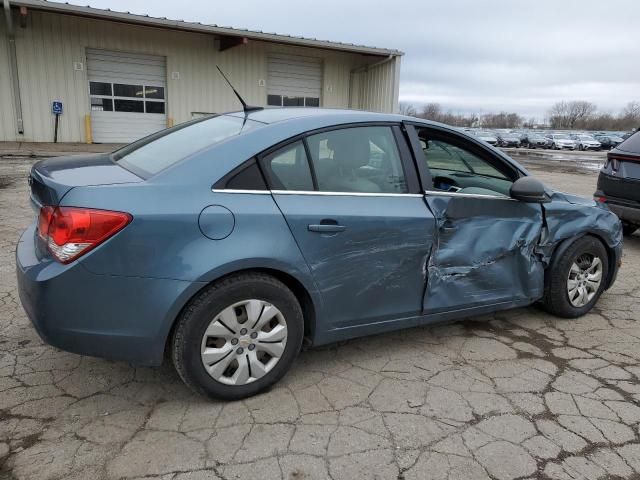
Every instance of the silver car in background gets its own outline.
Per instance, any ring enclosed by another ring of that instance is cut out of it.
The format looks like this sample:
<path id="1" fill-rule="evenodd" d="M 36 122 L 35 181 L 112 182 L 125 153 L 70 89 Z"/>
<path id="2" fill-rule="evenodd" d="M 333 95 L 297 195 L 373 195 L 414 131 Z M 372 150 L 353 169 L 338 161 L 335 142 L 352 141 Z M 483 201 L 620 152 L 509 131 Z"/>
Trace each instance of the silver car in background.
<path id="1" fill-rule="evenodd" d="M 571 150 L 575 150 L 577 146 L 575 140 L 571 139 L 568 134 L 551 134 L 546 136 L 551 140 L 551 149 L 561 150 L 566 149 Z"/>
<path id="2" fill-rule="evenodd" d="M 498 143 L 498 139 L 495 133 L 488 131 L 484 130 L 480 130 L 478 131 L 474 131 L 470 132 L 472 133 L 481 140 L 490 144 L 491 145 L 496 146 Z"/>
<path id="3" fill-rule="evenodd" d="M 572 136 L 572 139 L 575 140 L 578 150 L 599 150 L 602 148 L 602 144 L 591 135 L 585 134 L 577 134 Z"/>

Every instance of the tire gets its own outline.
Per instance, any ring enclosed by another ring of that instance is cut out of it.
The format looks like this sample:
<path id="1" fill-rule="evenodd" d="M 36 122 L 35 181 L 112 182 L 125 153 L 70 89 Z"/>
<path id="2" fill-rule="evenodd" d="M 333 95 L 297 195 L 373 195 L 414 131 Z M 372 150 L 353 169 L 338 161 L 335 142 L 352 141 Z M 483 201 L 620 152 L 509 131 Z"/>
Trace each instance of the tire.
<path id="1" fill-rule="evenodd" d="M 266 390 L 281 379 L 291 367 L 301 348 L 304 334 L 304 322 L 302 310 L 296 297 L 282 282 L 268 275 L 255 272 L 234 275 L 208 286 L 191 301 L 178 318 L 171 344 L 171 352 L 174 365 L 183 382 L 197 393 L 210 398 L 229 400 L 236 400 L 252 396 Z M 284 349 L 278 352 L 279 357 L 273 357 L 263 349 L 271 350 L 277 342 L 277 349 L 282 349 L 282 341 L 260 342 L 258 335 L 282 334 L 284 323 Z M 274 317 L 262 326 L 251 331 L 251 310 L 257 323 L 263 318 L 271 317 L 266 312 L 278 312 Z M 205 367 L 205 358 L 213 359 L 213 354 L 206 358 L 205 349 L 215 353 L 216 360 L 210 364 L 211 374 Z M 236 367 L 235 374 L 245 379 L 244 373 L 249 372 L 247 380 L 233 384 L 234 364 Z M 230 320 L 230 316 L 224 316 L 225 322 L 231 324 L 231 331 L 222 320 L 222 314 L 232 315 L 235 320 Z M 258 371 L 259 375 L 251 375 L 251 366 Z M 211 332 L 219 332 L 222 337 L 217 337 Z M 244 336 L 239 333 L 240 326 L 244 331 Z M 257 330 L 270 327 L 272 331 Z M 218 372 L 215 365 L 220 367 Z"/>
<path id="2" fill-rule="evenodd" d="M 579 151 L 583 151 L 584 149 L 583 145 L 581 143 L 579 146 L 578 144 L 578 149 Z"/>
<path id="3" fill-rule="evenodd" d="M 640 226 L 627 223 L 623 223 L 623 232 L 624 236 L 630 236 L 634 234 L 640 227 Z"/>
<path id="4" fill-rule="evenodd" d="M 543 308 L 549 312 L 560 317 L 569 318 L 579 317 L 589 312 L 597 302 L 605 288 L 609 265 L 607 251 L 603 244 L 596 238 L 592 236 L 584 236 L 574 241 L 567 248 L 555 254 L 545 279 L 545 296 L 542 301 Z M 593 288 L 593 296 L 589 290 L 590 298 L 582 305 L 577 305 L 571 302 L 569 288 L 570 276 L 574 263 L 588 266 L 592 259 L 598 258 L 601 264 L 600 273 L 600 280 L 596 289 L 591 282 L 586 288 Z"/>

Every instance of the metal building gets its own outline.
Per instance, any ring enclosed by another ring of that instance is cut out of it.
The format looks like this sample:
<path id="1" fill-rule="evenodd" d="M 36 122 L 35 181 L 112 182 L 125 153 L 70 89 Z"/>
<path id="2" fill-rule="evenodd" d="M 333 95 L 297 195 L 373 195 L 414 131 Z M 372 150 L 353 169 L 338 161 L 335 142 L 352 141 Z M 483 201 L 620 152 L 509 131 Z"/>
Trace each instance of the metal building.
<path id="1" fill-rule="evenodd" d="M 397 111 L 401 51 L 222 27 L 38 0 L 1 0 L 4 8 L 4 18 L 0 23 L 0 141 L 53 141 L 54 132 L 53 101 L 62 102 L 58 140 L 65 142 L 128 142 L 163 128 L 201 115 L 238 109 L 239 104 L 215 68 L 219 65 L 248 102 L 255 105 L 313 106 L 362 109 L 386 112 Z"/>

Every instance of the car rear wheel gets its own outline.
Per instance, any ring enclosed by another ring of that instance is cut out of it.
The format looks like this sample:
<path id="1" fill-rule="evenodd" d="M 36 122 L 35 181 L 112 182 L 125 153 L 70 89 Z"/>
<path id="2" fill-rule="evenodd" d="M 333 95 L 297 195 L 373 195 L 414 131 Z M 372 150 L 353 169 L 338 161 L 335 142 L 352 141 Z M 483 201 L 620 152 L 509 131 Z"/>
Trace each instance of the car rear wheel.
<path id="1" fill-rule="evenodd" d="M 254 395 L 270 387 L 284 376 L 293 363 L 301 348 L 304 328 L 302 310 L 294 294 L 280 281 L 268 275 L 257 273 L 247 273 L 229 277 L 205 289 L 187 307 L 178 320 L 172 340 L 172 356 L 175 367 L 184 382 L 195 391 L 205 396 L 229 400 L 239 399 Z"/>
<path id="2" fill-rule="evenodd" d="M 589 312 L 597 302 L 605 287 L 605 282 L 608 275 L 608 256 L 604 246 L 597 238 L 590 236 L 586 236 L 576 240 L 560 255 L 556 256 L 552 262 L 547 276 L 546 293 L 542 303 L 545 309 L 552 313 L 561 317 L 572 318 L 581 316 Z"/>

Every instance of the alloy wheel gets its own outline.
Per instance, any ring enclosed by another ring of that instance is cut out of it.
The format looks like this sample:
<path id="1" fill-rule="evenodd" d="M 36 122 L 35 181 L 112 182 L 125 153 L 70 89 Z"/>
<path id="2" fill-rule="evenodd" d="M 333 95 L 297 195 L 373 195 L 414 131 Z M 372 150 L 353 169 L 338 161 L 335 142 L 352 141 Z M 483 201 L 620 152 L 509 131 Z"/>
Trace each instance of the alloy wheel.
<path id="1" fill-rule="evenodd" d="M 272 370 L 283 355 L 287 340 L 287 324 L 283 315 L 277 307 L 263 300 L 251 299 L 232 304 L 214 317 L 205 331 L 201 342 L 201 357 L 203 365 L 210 376 L 217 381 L 227 385 L 245 385 L 261 378 Z"/>
<path id="2" fill-rule="evenodd" d="M 599 257 L 589 254 L 583 254 L 575 260 L 570 269 L 567 281 L 567 289 L 570 302 L 575 307 L 582 307 L 588 304 L 598 292 L 602 281 L 603 267 L 602 261 Z"/>

